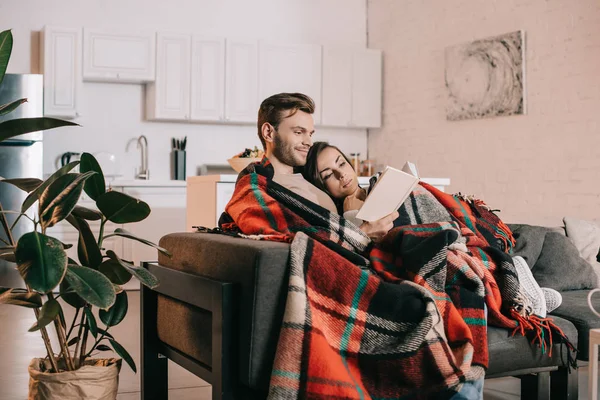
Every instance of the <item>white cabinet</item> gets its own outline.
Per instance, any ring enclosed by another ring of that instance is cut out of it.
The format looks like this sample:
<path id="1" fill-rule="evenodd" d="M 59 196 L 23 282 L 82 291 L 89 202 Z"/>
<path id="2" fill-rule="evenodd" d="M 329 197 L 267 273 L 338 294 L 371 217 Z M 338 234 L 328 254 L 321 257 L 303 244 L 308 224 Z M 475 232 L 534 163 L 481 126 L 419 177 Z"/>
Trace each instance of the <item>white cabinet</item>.
<path id="1" fill-rule="evenodd" d="M 85 28 L 84 32 L 83 61 L 83 80 L 94 81 L 125 82 L 136 83 L 154 81 L 155 77 L 155 37 L 153 33 L 134 34 L 126 33 L 118 33 Z"/>
<path id="2" fill-rule="evenodd" d="M 259 105 L 258 94 L 258 46 L 256 41 L 252 40 L 243 40 L 227 39 L 226 44 L 226 90 L 225 113 L 225 120 L 229 122 L 243 122 L 256 123 L 256 117 Z"/>
<path id="3" fill-rule="evenodd" d="M 184 120 L 189 119 L 190 111 L 190 53 L 191 39 L 190 35 L 159 33 L 157 37 L 157 61 L 156 82 L 147 85 L 147 119 L 178 120 Z"/>
<path id="4" fill-rule="evenodd" d="M 382 51 L 371 49 L 357 49 L 326 47 L 323 50 L 323 86 L 322 125 L 329 126 L 354 127 L 381 127 L 382 68 Z"/>
<path id="5" fill-rule="evenodd" d="M 259 98 L 263 99 L 275 94 L 283 92 L 299 92 L 308 95 L 315 101 L 316 109 L 313 116 L 316 124 L 321 122 L 321 45 L 295 45 L 261 42 L 259 49 L 259 66 L 260 70 L 259 83 Z"/>
<path id="6" fill-rule="evenodd" d="M 80 67 L 81 29 L 45 26 L 41 32 L 40 59 L 41 68 L 44 75 L 44 115 L 50 117 L 73 118 L 78 116 L 77 106 L 79 97 Z"/>
<path id="7" fill-rule="evenodd" d="M 192 121 L 214 121 L 223 120 L 225 116 L 224 108 L 225 86 L 225 39 L 221 38 L 205 38 L 195 35 L 192 39 L 191 62 L 191 111 L 190 113 Z"/>

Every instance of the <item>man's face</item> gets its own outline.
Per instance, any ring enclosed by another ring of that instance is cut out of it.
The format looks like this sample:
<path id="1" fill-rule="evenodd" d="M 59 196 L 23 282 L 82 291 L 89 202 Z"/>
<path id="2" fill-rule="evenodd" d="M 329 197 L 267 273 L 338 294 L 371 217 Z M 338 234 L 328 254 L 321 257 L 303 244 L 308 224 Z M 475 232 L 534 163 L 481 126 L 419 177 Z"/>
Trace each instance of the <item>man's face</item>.
<path id="1" fill-rule="evenodd" d="M 282 163 L 294 167 L 304 166 L 306 163 L 307 152 L 312 145 L 312 136 L 314 132 L 314 123 L 312 115 L 302 111 L 298 110 L 295 114 L 282 120 L 273 137 L 273 147 L 272 154 Z"/>

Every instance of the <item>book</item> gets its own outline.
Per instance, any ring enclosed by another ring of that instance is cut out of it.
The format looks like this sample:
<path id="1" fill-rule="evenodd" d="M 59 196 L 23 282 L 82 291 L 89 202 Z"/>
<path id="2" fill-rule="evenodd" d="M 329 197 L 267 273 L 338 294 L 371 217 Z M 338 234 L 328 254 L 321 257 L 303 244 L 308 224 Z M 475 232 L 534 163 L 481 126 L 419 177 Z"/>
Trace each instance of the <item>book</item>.
<path id="1" fill-rule="evenodd" d="M 387 166 L 366 198 L 356 217 L 362 220 L 371 222 L 382 218 L 397 210 L 408 197 L 419 181 L 418 176 L 413 175 L 413 172 L 409 173 Z M 415 166 L 414 173 L 417 174 Z"/>

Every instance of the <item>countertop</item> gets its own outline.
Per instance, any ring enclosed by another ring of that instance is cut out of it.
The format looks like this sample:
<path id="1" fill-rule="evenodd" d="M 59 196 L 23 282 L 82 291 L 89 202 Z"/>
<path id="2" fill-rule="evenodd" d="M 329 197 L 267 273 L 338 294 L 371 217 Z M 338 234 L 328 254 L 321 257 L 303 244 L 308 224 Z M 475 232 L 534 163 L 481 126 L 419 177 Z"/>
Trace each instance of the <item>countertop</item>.
<path id="1" fill-rule="evenodd" d="M 186 181 L 182 180 L 147 180 L 133 179 L 129 180 L 119 179 L 114 180 L 106 182 L 107 186 L 114 187 L 186 187 Z"/>

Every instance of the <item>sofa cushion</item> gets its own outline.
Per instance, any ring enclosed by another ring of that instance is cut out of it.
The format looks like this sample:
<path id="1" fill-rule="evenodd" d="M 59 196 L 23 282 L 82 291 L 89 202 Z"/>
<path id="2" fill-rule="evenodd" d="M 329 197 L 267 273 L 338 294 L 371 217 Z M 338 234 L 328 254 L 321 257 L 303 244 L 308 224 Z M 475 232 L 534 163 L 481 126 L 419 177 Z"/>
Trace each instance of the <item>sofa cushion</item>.
<path id="1" fill-rule="evenodd" d="M 547 232 L 540 256 L 532 268 L 532 272 L 541 287 L 548 287 L 559 291 L 568 290 L 590 289 L 598 286 L 598 279 L 591 265 L 586 261 L 580 257 L 579 252 L 573 243 L 566 237 L 560 234 L 553 232 Z"/>
<path id="2" fill-rule="evenodd" d="M 563 218 L 567 235 L 572 241 L 583 259 L 589 262 L 600 280 L 600 263 L 597 259 L 600 254 L 600 225 L 597 224 L 591 221 L 582 220 L 570 217 Z"/>
<path id="3" fill-rule="evenodd" d="M 159 264 L 177 270 L 237 284 L 239 289 L 239 334 L 238 338 L 240 382 L 253 389 L 264 389 L 268 386 L 287 295 L 289 245 L 284 243 L 250 240 L 215 234 L 203 233 L 174 233 L 160 239 L 160 246 L 172 252 L 172 258 L 159 254 Z M 183 311 L 178 301 L 160 296 L 158 311 L 158 332 L 160 340 L 210 366 L 211 360 L 209 351 L 211 340 L 210 326 L 211 314 L 186 304 Z M 174 332 L 179 330 L 192 330 L 192 333 Z"/>
<path id="4" fill-rule="evenodd" d="M 507 372 L 524 370 L 554 366 L 563 366 L 563 361 L 567 361 L 567 346 L 557 343 L 554 344 L 552 357 L 549 357 L 547 353 L 543 355 L 540 347 L 531 345 L 531 339 L 518 334 L 511 336 L 511 330 L 489 326 L 488 331 L 489 367 L 485 376 L 492 376 L 495 374 L 503 374 Z M 562 331 L 576 347 L 578 338 L 576 329 L 573 323 L 559 317 L 553 317 L 554 322 Z"/>
<path id="5" fill-rule="evenodd" d="M 561 306 L 554 310 L 551 314 L 571 321 L 577 329 L 578 335 L 578 349 L 579 351 L 578 358 L 584 360 L 588 360 L 589 354 L 589 330 L 592 329 L 600 328 L 600 320 L 589 308 L 587 302 L 587 297 L 590 291 L 588 290 L 578 290 L 576 291 L 569 291 L 561 292 L 563 300 Z M 596 310 L 600 311 L 600 295 L 596 294 L 593 298 L 593 304 Z"/>

